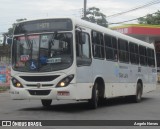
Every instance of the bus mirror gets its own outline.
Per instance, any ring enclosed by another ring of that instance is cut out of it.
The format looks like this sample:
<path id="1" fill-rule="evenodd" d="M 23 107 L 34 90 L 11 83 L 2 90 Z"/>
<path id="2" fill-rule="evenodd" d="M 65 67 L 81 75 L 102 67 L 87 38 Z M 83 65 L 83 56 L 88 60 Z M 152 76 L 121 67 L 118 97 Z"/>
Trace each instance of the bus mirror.
<path id="1" fill-rule="evenodd" d="M 81 32 L 80 35 L 80 44 L 85 44 L 86 38 L 85 34 Z"/>
<path id="2" fill-rule="evenodd" d="M 77 37 L 77 41 L 80 41 L 77 43 L 81 44 L 85 44 L 86 39 L 85 35 L 82 31 L 82 28 L 77 26 L 76 27 L 76 31 Z"/>
<path id="3" fill-rule="evenodd" d="M 7 44 L 11 45 L 12 43 L 12 38 L 7 38 Z"/>

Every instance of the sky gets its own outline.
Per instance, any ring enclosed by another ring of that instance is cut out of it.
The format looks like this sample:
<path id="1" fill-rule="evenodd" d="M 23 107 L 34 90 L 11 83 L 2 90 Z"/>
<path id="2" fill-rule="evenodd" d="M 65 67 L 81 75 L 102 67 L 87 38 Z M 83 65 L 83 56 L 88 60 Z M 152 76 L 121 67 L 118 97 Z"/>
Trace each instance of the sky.
<path id="1" fill-rule="evenodd" d="M 83 4 L 84 0 L 0 0 L 0 33 L 3 32 L 7 32 L 8 30 L 16 20 L 17 19 L 25 18 L 29 20 L 32 19 L 40 18 L 63 17 L 71 17 L 81 18 L 81 9 L 83 8 Z M 87 8 L 91 7 L 95 7 L 99 8 L 101 12 L 105 14 L 107 16 L 125 11 L 129 10 L 147 3 L 152 1 L 154 0 L 87 0 Z M 108 23 L 112 23 L 124 21 L 136 18 L 147 15 L 147 14 L 157 12 L 160 7 L 160 3 L 136 11 L 121 15 L 120 16 L 107 18 Z M 125 24 L 133 23 L 137 23 L 136 21 L 132 21 Z M 117 26 L 119 25 L 118 23 Z"/>

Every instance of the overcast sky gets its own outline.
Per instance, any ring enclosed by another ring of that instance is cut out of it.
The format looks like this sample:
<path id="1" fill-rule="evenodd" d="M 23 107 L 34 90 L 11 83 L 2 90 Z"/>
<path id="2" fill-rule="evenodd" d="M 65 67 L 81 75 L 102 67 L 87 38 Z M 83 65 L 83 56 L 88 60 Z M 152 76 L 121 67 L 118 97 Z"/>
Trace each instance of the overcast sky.
<path id="1" fill-rule="evenodd" d="M 6 32 L 11 25 L 16 21 L 16 19 L 24 18 L 31 19 L 41 18 L 63 16 L 70 16 L 80 18 L 81 14 L 80 9 L 83 8 L 83 4 L 84 0 L 0 0 L 0 32 Z M 134 8 L 138 6 L 140 6 L 149 2 L 153 0 L 87 0 L 87 7 L 92 7 L 94 6 L 100 8 L 102 13 L 103 13 L 107 16 Z M 132 19 L 143 16 L 149 13 L 153 13 L 157 11 L 160 7 L 160 4 L 156 4 L 149 7 L 145 8 L 119 16 L 106 19 L 111 23 L 118 22 L 119 22 Z M 131 23 L 136 23 L 136 21 L 135 21 Z"/>

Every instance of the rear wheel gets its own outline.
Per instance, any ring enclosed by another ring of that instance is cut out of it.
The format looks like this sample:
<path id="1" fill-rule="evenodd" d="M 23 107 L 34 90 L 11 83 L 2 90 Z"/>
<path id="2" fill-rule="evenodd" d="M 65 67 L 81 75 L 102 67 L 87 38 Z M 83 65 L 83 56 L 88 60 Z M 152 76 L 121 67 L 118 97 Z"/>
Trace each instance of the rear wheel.
<path id="1" fill-rule="evenodd" d="M 98 106 L 98 100 L 99 96 L 98 85 L 99 84 L 95 83 L 92 90 L 92 97 L 89 101 L 89 105 L 91 109 L 96 109 Z"/>
<path id="2" fill-rule="evenodd" d="M 141 101 L 142 97 L 142 93 L 143 91 L 141 83 L 137 83 L 137 86 L 136 95 L 132 96 L 133 102 L 139 103 Z"/>
<path id="3" fill-rule="evenodd" d="M 51 99 L 42 99 L 41 101 L 43 106 L 45 107 L 49 107 L 51 105 L 52 101 Z"/>

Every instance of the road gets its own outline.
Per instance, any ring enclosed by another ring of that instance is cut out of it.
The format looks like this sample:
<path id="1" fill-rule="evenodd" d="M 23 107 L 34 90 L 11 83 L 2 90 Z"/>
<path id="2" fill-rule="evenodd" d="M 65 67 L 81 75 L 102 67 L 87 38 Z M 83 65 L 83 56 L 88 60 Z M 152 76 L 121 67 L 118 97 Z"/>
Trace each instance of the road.
<path id="1" fill-rule="evenodd" d="M 38 100 L 11 100 L 10 96 L 8 92 L 4 93 L 0 93 L 0 119 L 3 120 L 160 120 L 160 86 L 158 86 L 157 90 L 143 95 L 143 98 L 141 103 L 132 103 L 127 100 L 128 99 L 121 98 L 117 98 L 108 100 L 96 110 L 90 110 L 88 107 L 87 102 L 65 101 L 54 101 L 52 102 L 52 106 L 49 108 L 43 108 L 40 101 Z M 125 128 L 129 129 L 134 127 L 125 127 Z M 56 127 L 62 129 L 66 127 Z M 75 127 L 70 127 L 70 129 L 75 129 Z M 145 127 L 145 129 L 148 128 L 148 129 L 151 127 Z M 45 128 L 49 129 L 49 126 Z M 92 127 L 92 129 L 93 129 L 97 127 Z M 118 128 L 118 127 L 114 127 L 114 129 Z M 120 127 L 119 127 L 120 129 L 125 129 Z M 78 127 L 76 128 L 80 128 L 82 127 Z M 106 129 L 106 127 L 103 128 Z"/>

